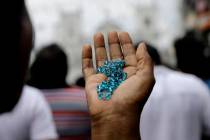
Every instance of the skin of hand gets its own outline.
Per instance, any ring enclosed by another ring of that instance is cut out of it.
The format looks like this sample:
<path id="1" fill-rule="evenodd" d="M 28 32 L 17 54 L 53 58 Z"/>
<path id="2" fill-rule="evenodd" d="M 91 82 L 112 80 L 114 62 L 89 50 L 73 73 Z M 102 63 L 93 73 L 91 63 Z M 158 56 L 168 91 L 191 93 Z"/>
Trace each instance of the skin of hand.
<path id="1" fill-rule="evenodd" d="M 92 140 L 112 140 L 116 139 L 125 140 L 140 140 L 139 127 L 140 117 L 142 109 L 148 98 L 150 94 L 155 83 L 154 75 L 153 70 L 153 63 L 147 51 L 145 44 L 142 42 L 136 50 L 133 46 L 132 41 L 128 33 L 124 32 L 119 33 L 115 32 L 110 32 L 108 35 L 108 40 L 111 60 L 118 59 L 125 60 L 124 72 L 127 73 L 127 78 L 114 92 L 110 100 L 108 101 L 99 100 L 97 93 L 96 88 L 102 81 L 106 79 L 105 75 L 101 74 L 97 74 L 93 66 L 92 50 L 90 45 L 84 45 L 82 53 L 82 62 L 83 72 L 85 79 L 86 83 L 86 87 L 85 87 L 88 104 L 89 109 L 91 117 L 91 134 Z M 94 43 L 95 55 L 96 63 L 97 67 L 102 66 L 105 60 L 107 60 L 107 53 L 105 48 L 105 44 L 104 37 L 101 33 L 94 34 Z"/>

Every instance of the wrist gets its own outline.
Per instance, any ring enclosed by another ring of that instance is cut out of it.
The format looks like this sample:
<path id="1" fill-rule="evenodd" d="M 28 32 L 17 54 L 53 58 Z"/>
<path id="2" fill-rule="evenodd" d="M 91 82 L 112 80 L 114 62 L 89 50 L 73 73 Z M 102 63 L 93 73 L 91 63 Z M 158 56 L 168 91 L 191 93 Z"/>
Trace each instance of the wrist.
<path id="1" fill-rule="evenodd" d="M 140 123 L 140 111 L 136 110 L 128 110 L 127 112 L 125 108 L 123 111 L 105 111 L 99 114 L 92 116 L 91 123 L 91 130 L 92 140 L 99 140 L 97 139 L 104 140 L 110 140 L 114 139 L 127 140 L 140 140 L 139 121 Z"/>

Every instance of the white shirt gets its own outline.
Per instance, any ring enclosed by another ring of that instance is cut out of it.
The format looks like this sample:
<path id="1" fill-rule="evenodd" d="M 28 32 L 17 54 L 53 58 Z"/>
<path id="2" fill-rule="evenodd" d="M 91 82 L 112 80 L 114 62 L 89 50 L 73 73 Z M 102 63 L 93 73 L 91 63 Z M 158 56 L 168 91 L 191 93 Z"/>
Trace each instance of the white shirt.
<path id="1" fill-rule="evenodd" d="M 204 133 L 210 136 L 210 94 L 207 86 L 199 79 L 195 76 L 174 71 L 162 66 L 156 66 L 155 69 L 155 73 L 156 83 L 153 90 L 151 95 L 148 100 L 143 110 L 141 118 L 140 128 L 142 140 L 200 140 L 201 134 Z"/>
<path id="2" fill-rule="evenodd" d="M 19 101 L 15 108 L 14 108 L 12 112 L 8 113 L 1 114 L 0 117 L 0 140 L 38 140 L 49 139 L 53 139 L 57 138 L 56 130 L 53 122 L 52 115 L 48 106 L 48 105 L 43 96 L 39 91 L 33 88 L 27 86 L 23 88 L 23 92 Z"/>

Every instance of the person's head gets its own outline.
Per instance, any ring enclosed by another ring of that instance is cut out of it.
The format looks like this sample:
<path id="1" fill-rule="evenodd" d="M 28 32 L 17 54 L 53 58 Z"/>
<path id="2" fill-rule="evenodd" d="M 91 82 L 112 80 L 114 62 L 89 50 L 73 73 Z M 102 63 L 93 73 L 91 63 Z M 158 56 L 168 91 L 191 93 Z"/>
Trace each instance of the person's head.
<path id="1" fill-rule="evenodd" d="M 177 66 L 182 72 L 194 74 L 203 79 L 208 79 L 210 76 L 209 71 L 210 69 L 208 59 L 205 57 L 204 52 L 206 46 L 204 42 L 195 36 L 195 33 L 191 32 L 188 32 L 183 38 L 177 39 L 174 43 L 174 45 L 176 53 L 177 62 Z"/>
<path id="2" fill-rule="evenodd" d="M 1 66 L 1 82 L 0 86 L 1 86 L 0 109 L 0 113 L 11 111 L 17 103 L 21 94 L 23 85 L 25 80 L 25 76 L 27 69 L 31 50 L 32 46 L 32 26 L 30 21 L 28 15 L 24 2 L 24 0 L 18 0 L 10 2 L 12 1 L 6 1 L 4 5 L 3 3 L 1 9 L 10 9 L 9 12 L 2 13 L 3 17 L 1 21 L 2 25 L 1 35 L 1 45 L 2 43 L 1 52 L 1 62 L 0 60 Z"/>
<path id="3" fill-rule="evenodd" d="M 36 58 L 31 67 L 30 72 L 29 80 L 28 84 L 32 86 L 36 87 L 40 89 L 49 89 L 64 88 L 68 86 L 66 83 L 66 78 L 68 70 L 67 57 L 64 51 L 56 44 L 53 44 L 46 46 L 37 53 Z"/>

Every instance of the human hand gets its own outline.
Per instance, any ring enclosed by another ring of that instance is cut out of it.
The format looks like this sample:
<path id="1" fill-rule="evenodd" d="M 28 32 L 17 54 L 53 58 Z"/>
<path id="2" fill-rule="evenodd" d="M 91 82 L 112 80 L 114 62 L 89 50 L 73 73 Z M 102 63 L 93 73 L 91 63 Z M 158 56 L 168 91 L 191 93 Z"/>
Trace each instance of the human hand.
<path id="1" fill-rule="evenodd" d="M 93 66 L 92 57 L 92 51 L 90 45 L 84 45 L 82 54 L 83 72 L 85 77 L 86 83 L 86 87 L 85 87 L 91 119 L 92 131 L 92 139 L 115 139 L 121 136 L 125 139 L 129 134 L 129 139 L 139 139 L 139 120 L 142 109 L 148 98 L 155 83 L 153 71 L 153 63 L 147 51 L 144 43 L 140 44 L 136 51 L 133 46 L 132 41 L 128 33 L 123 32 L 118 35 L 117 32 L 109 32 L 108 39 L 110 51 L 110 56 L 112 60 L 117 59 L 124 59 L 125 63 L 124 72 L 127 73 L 127 79 L 123 82 L 120 85 L 114 92 L 110 100 L 109 101 L 99 100 L 98 95 L 96 89 L 101 82 L 106 79 L 105 75 L 101 74 L 97 74 Z M 101 33 L 97 33 L 94 37 L 94 43 L 96 63 L 97 67 L 102 66 L 104 61 L 108 59 L 105 47 L 104 38 Z"/>

